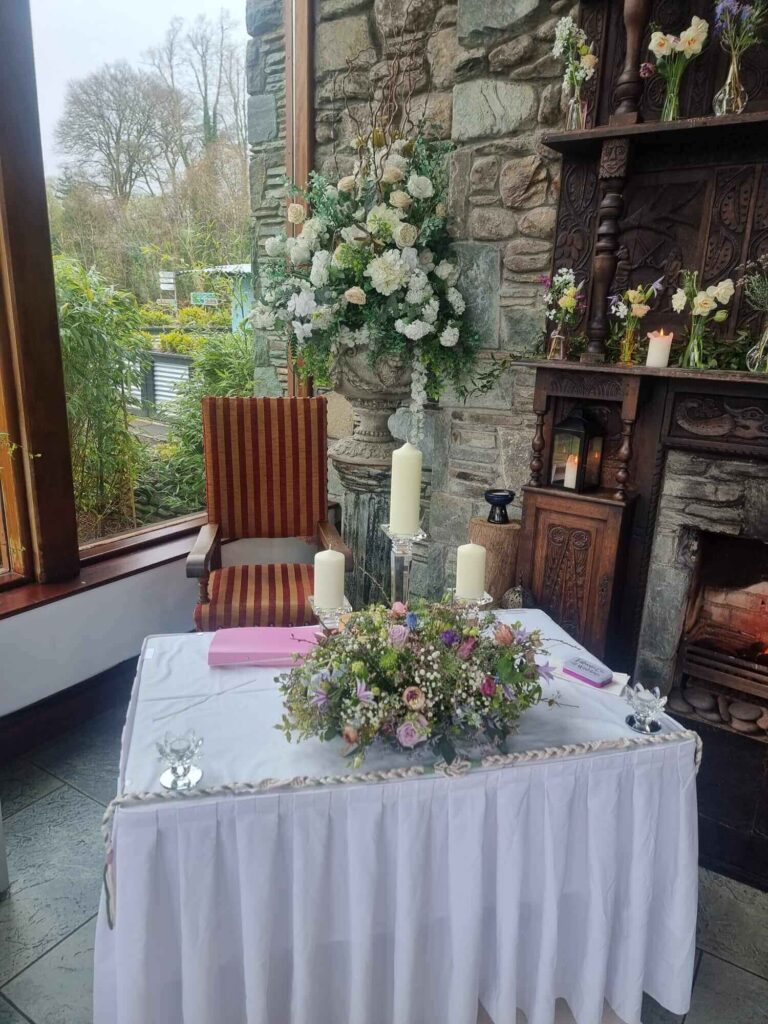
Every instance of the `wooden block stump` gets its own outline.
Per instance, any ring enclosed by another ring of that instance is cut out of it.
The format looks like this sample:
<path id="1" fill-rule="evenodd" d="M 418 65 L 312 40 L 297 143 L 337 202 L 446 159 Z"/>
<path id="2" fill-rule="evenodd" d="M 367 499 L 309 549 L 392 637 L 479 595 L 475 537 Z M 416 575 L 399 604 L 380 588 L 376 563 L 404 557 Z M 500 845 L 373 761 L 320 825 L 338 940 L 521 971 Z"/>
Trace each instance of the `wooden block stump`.
<path id="1" fill-rule="evenodd" d="M 520 532 L 520 523 L 516 521 L 505 524 L 494 524 L 481 517 L 474 517 L 470 520 L 469 533 L 469 540 L 486 548 L 487 555 L 485 584 L 487 592 L 498 602 L 507 590 L 515 584 L 518 543 Z"/>

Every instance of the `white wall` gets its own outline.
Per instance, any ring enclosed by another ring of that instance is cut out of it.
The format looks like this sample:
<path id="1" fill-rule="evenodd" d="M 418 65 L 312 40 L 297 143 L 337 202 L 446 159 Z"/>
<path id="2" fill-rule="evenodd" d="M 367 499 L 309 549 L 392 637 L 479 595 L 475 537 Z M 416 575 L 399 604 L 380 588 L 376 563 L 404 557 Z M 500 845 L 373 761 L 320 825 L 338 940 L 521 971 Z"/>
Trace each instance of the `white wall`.
<path id="1" fill-rule="evenodd" d="M 76 684 L 139 653 L 144 636 L 151 634 L 189 631 L 192 627 L 192 615 L 197 593 L 197 581 L 185 578 L 185 558 L 4 619 L 0 620 L 0 717 Z"/>

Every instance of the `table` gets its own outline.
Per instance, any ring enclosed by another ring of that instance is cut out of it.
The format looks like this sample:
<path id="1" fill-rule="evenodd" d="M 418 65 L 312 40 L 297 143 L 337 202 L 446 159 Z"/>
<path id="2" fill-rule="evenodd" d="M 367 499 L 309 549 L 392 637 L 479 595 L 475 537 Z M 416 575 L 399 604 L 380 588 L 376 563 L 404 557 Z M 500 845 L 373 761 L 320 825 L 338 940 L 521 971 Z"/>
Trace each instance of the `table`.
<path id="1" fill-rule="evenodd" d="M 644 989 L 675 1014 L 687 1011 L 692 979 L 697 897 L 696 738 L 666 717 L 658 737 L 636 739 L 623 721 L 629 708 L 619 696 L 558 678 L 545 690 L 559 702 L 526 711 L 507 760 L 454 775 L 391 752 L 371 754 L 356 776 L 331 743 L 288 744 L 274 728 L 282 707 L 271 669 L 207 669 L 208 634 L 149 638 L 144 645 L 123 739 L 118 802 L 111 820 L 115 922 L 110 931 L 105 898 L 100 909 L 95 954 L 95 1022 L 105 1024 L 475 1024 L 479 999 L 495 1024 L 511 1024 L 518 1006 L 532 1024 L 553 1024 L 555 998 L 565 998 L 578 1024 L 599 1024 L 605 1000 L 626 1024 L 639 1024 Z M 202 784 L 213 794 L 144 799 L 131 795 L 159 789 L 155 739 L 191 727 L 205 737 Z M 573 652 L 567 636 L 543 612 L 515 610 L 499 617 L 541 628 L 554 658 Z"/>

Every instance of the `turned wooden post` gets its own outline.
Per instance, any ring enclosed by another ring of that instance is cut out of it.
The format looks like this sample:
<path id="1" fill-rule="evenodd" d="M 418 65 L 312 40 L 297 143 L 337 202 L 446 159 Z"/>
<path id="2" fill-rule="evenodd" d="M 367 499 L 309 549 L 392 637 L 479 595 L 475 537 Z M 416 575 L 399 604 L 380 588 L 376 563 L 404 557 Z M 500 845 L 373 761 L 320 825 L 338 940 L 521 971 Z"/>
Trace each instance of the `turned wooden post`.
<path id="1" fill-rule="evenodd" d="M 616 83 L 615 94 L 618 103 L 615 111 L 610 118 L 610 124 L 637 124 L 640 119 L 639 108 L 642 91 L 642 80 L 639 73 L 642 39 L 650 15 L 651 5 L 650 0 L 624 0 L 624 20 L 626 39 L 626 55 L 624 65 Z"/>
<path id="2" fill-rule="evenodd" d="M 598 221 L 593 268 L 590 316 L 587 328 L 588 346 L 580 361 L 590 363 L 605 362 L 605 344 L 609 331 L 607 299 L 616 270 L 619 233 L 619 220 L 623 207 L 623 188 L 625 183 L 629 159 L 629 139 L 621 137 L 606 139 L 603 143 L 599 174 L 602 187 L 602 196 L 598 210 Z"/>
<path id="3" fill-rule="evenodd" d="M 544 426 L 544 413 L 537 413 L 536 418 L 536 425 L 534 435 L 532 442 L 532 449 L 533 455 L 530 464 L 531 474 L 530 485 L 536 487 L 541 487 L 541 473 L 544 465 L 542 455 L 545 446 L 543 426 Z"/>
<path id="4" fill-rule="evenodd" d="M 616 500 L 624 502 L 627 496 L 627 483 L 629 479 L 629 470 L 628 466 L 631 456 L 631 450 L 633 426 L 633 420 L 622 420 L 621 443 L 617 455 L 620 465 L 616 473 L 616 480 L 617 488 L 614 494 Z"/>

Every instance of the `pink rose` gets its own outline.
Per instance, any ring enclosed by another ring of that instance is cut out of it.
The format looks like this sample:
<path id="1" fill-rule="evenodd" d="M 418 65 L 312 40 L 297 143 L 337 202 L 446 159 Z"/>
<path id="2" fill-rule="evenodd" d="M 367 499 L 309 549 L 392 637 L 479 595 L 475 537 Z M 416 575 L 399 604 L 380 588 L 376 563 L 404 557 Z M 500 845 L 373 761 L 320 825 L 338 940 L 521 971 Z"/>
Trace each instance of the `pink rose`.
<path id="1" fill-rule="evenodd" d="M 462 642 L 457 649 L 456 653 L 458 658 L 463 661 L 465 661 L 469 659 L 477 645 L 477 639 L 474 637 L 469 637 Z"/>
<path id="2" fill-rule="evenodd" d="M 483 695 L 491 697 L 496 693 L 496 682 L 493 676 L 486 675 L 480 687 L 480 690 Z"/>
<path id="3" fill-rule="evenodd" d="M 414 721 L 406 721 L 401 724 L 397 730 L 396 736 L 400 745 L 408 749 L 413 748 L 427 739 L 426 720 L 421 715 Z"/>
<path id="4" fill-rule="evenodd" d="M 407 626 L 399 624 L 389 628 L 388 633 L 388 637 L 391 644 L 397 649 L 401 649 L 406 645 L 410 632 Z"/>
<path id="5" fill-rule="evenodd" d="M 350 725 L 346 725 L 343 730 L 342 735 L 344 739 L 348 744 L 353 745 L 357 743 L 359 736 L 357 729 Z"/>
<path id="6" fill-rule="evenodd" d="M 402 602 L 398 601 L 392 605 L 391 612 L 392 617 L 402 617 L 406 615 L 407 611 L 407 605 Z"/>
<path id="7" fill-rule="evenodd" d="M 426 697 L 422 690 L 417 686 L 408 686 L 404 692 L 402 697 L 404 704 L 413 710 L 422 710 L 426 702 Z"/>
<path id="8" fill-rule="evenodd" d="M 496 643 L 502 646 L 511 646 L 515 641 L 515 636 L 514 632 L 508 624 L 501 623 L 496 626 L 494 635 Z"/>

